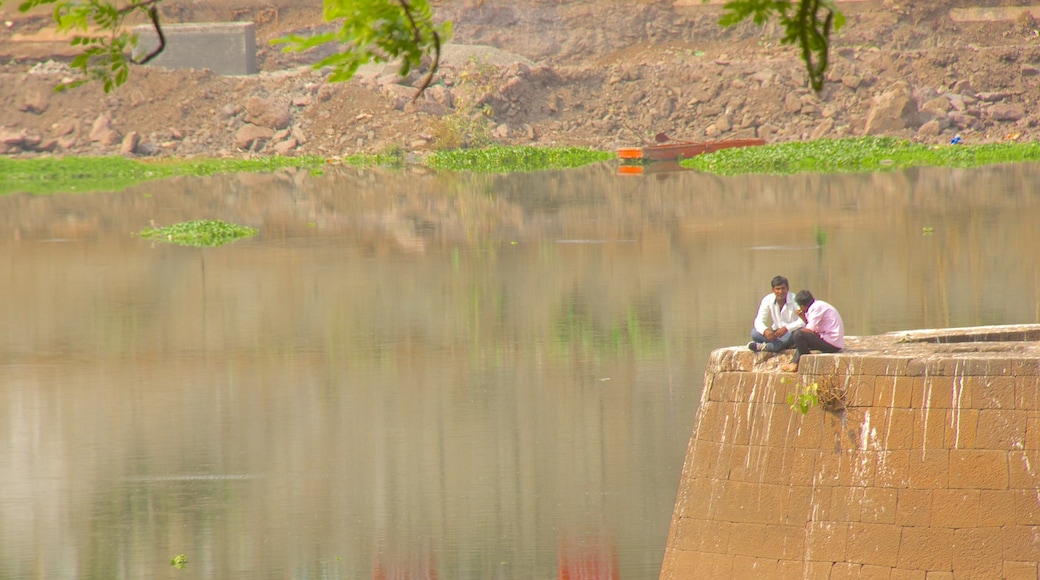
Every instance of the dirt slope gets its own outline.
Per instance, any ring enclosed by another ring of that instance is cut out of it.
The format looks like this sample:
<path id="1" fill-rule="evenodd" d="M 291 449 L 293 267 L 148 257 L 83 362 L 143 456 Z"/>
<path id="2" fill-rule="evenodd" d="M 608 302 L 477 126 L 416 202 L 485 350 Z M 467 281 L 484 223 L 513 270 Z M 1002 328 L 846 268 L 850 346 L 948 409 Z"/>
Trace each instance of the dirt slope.
<path id="1" fill-rule="evenodd" d="M 164 22 L 255 21 L 262 74 L 245 77 L 222 77 L 203 70 L 170 71 L 148 67 L 136 68 L 129 84 L 107 95 L 96 85 L 56 94 L 49 89 L 67 76 L 68 49 L 60 42 L 45 42 L 47 15 L 20 15 L 9 0 L 0 9 L 9 23 L 0 32 L 0 146 L 6 155 L 70 154 L 197 155 L 315 154 L 333 156 L 397 146 L 420 153 L 433 147 L 492 142 L 541 145 L 584 145 L 606 149 L 641 143 L 660 131 L 684 140 L 758 136 L 773 141 L 883 134 L 942 144 L 959 134 L 965 142 L 1037 139 L 1040 116 L 1040 27 L 1028 14 L 993 22 L 956 21 L 950 16 L 970 2 L 855 2 L 843 4 L 848 22 L 835 38 L 828 84 L 819 95 L 809 90 L 796 50 L 778 44 L 778 30 L 744 25 L 725 30 L 717 25 L 719 8 L 690 2 L 578 0 L 445 0 L 437 5 L 437 16 L 454 21 L 455 34 L 434 87 L 412 103 L 419 75 L 397 80 L 392 67 L 372 68 L 348 83 L 331 84 L 309 66 L 320 54 L 284 54 L 266 42 L 289 32 L 301 33 L 321 28 L 320 2 L 234 0 L 218 3 L 170 0 L 163 4 Z"/>

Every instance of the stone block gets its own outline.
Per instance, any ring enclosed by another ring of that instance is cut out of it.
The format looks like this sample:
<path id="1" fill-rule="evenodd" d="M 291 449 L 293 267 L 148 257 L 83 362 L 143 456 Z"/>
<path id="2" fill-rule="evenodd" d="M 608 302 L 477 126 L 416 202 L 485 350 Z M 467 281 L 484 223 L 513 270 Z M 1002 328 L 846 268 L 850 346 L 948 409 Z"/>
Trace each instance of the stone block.
<path id="1" fill-rule="evenodd" d="M 788 491 L 788 495 L 785 502 L 786 508 L 782 524 L 788 525 L 795 525 L 802 529 L 806 523 L 812 519 L 814 515 L 814 491 L 812 487 L 801 485 L 791 485 Z M 810 480 L 807 479 L 801 479 L 802 482 Z"/>
<path id="2" fill-rule="evenodd" d="M 831 580 L 831 571 L 835 563 L 828 561 L 807 561 L 804 567 L 804 575 L 803 580 Z"/>
<path id="3" fill-rule="evenodd" d="M 1006 526 L 1002 528 L 1002 543 L 1004 560 L 1027 562 L 1040 562 L 1040 527 L 1034 526 Z"/>
<path id="4" fill-rule="evenodd" d="M 798 525 L 767 525 L 764 530 L 762 547 L 757 556 L 777 560 L 788 560 L 803 557 L 805 548 L 805 523 Z"/>
<path id="5" fill-rule="evenodd" d="M 1029 412 L 1025 411 L 984 409 L 979 412 L 976 447 L 980 449 L 1011 450 L 1024 448 L 1026 438 L 1027 418 Z"/>
<path id="6" fill-rule="evenodd" d="M 849 562 L 891 567 L 896 565 L 899 552 L 901 536 L 901 528 L 894 525 L 862 523 L 850 523 L 848 531 L 847 557 Z"/>
<path id="7" fill-rule="evenodd" d="M 926 580 L 926 571 L 917 570 L 897 569 L 899 568 L 893 569 L 889 580 Z"/>
<path id="8" fill-rule="evenodd" d="M 746 556 L 734 556 L 732 568 L 732 578 L 772 578 L 776 576 L 777 561 L 761 558 Z"/>
<path id="9" fill-rule="evenodd" d="M 1008 561 L 1004 560 L 1002 570 L 1002 580 L 1035 580 L 1038 576 L 1038 566 L 1037 562 L 1029 562 L 1031 561 L 1021 562 Z"/>
<path id="10" fill-rule="evenodd" d="M 958 577 L 969 578 L 999 578 L 1002 572 L 1003 563 L 1002 552 L 1002 533 L 1000 527 L 958 529 L 954 533 L 953 556 L 953 568 Z"/>
<path id="11" fill-rule="evenodd" d="M 877 456 L 875 483 L 878 487 L 905 488 L 909 485 L 909 450 L 895 450 L 879 452 Z"/>
<path id="12" fill-rule="evenodd" d="M 1016 376 L 1014 381 L 1015 383 L 1015 408 L 1023 410 L 1033 410 L 1040 409 L 1040 377 L 1033 375 L 1028 376 Z"/>
<path id="13" fill-rule="evenodd" d="M 1015 376 L 1035 376 L 1040 375 L 1040 360 L 1033 358 L 1027 359 L 1016 359 L 1012 361 L 1012 374 Z"/>
<path id="14" fill-rule="evenodd" d="M 972 528 L 979 525 L 980 511 L 980 490 L 960 490 L 938 489 L 933 492 L 932 525 L 936 526 L 956 528 Z"/>
<path id="15" fill-rule="evenodd" d="M 980 377 L 965 377 L 964 386 L 967 393 L 965 399 L 970 407 L 980 409 L 1014 409 L 1016 405 L 1015 377 L 1009 376 L 984 376 Z"/>
<path id="16" fill-rule="evenodd" d="M 875 385 L 874 392 L 875 398 L 874 403 L 875 407 L 907 408 L 911 407 L 912 403 L 911 393 L 914 383 L 912 378 L 904 376 L 899 377 L 887 376 L 879 376 L 875 378 Z"/>
<path id="17" fill-rule="evenodd" d="M 776 577 L 777 580 L 802 580 L 805 576 L 803 571 L 807 566 L 799 559 L 797 560 L 781 560 L 777 562 Z"/>
<path id="18" fill-rule="evenodd" d="M 257 73 L 255 26 L 250 22 L 223 22 L 215 23 L 167 24 L 162 26 L 166 42 L 163 52 L 147 64 L 172 69 L 208 69 L 220 75 L 248 75 Z M 160 44 L 152 25 L 134 27 L 133 32 L 139 35 L 138 47 L 135 51 L 135 57 L 140 58 L 154 50 Z"/>
<path id="19" fill-rule="evenodd" d="M 942 408 L 925 409 L 917 408 L 915 412 L 914 433 L 914 443 L 917 448 L 924 449 L 942 447 L 945 442 L 946 418 L 946 409 Z"/>
<path id="20" fill-rule="evenodd" d="M 1015 504 L 1017 492 L 1013 490 L 980 490 L 980 510 L 979 525 L 984 527 L 1012 525 L 1017 523 L 1017 514 Z"/>
<path id="21" fill-rule="evenodd" d="M 915 382 L 915 387 L 913 391 L 911 404 L 913 408 L 930 410 L 954 407 L 954 392 L 960 381 L 955 382 L 954 377 L 936 376 L 923 378 Z"/>
<path id="22" fill-rule="evenodd" d="M 1040 525 L 1040 505 L 1038 505 L 1038 489 L 1032 489 L 1030 490 L 1013 490 L 1015 498 L 1016 523 L 1020 525 L 1030 525 L 1035 526 Z"/>
<path id="23" fill-rule="evenodd" d="M 833 499 L 830 511 L 830 519 L 836 522 L 857 522 L 861 521 L 862 513 L 862 501 L 865 490 L 861 487 L 836 487 L 833 492 Z"/>
<path id="24" fill-rule="evenodd" d="M 953 529 L 932 527 L 909 527 L 903 528 L 902 533 L 898 559 L 898 567 L 930 571 L 952 571 L 952 555 Z"/>
<path id="25" fill-rule="evenodd" d="M 829 578 L 832 580 L 860 580 L 862 565 L 846 562 L 836 562 L 832 565 Z"/>
<path id="26" fill-rule="evenodd" d="M 754 523 L 739 522 L 732 524 L 731 531 L 734 540 L 730 544 L 728 553 L 733 555 L 754 557 L 759 555 L 759 551 L 764 540 L 766 524 Z"/>
<path id="27" fill-rule="evenodd" d="M 1038 470 L 1040 458 L 1040 452 L 1032 450 L 1022 450 L 1008 452 L 1008 472 L 1009 478 L 1008 489 L 1040 489 L 1040 474 Z"/>
<path id="28" fill-rule="evenodd" d="M 860 374 L 866 377 L 891 376 L 897 376 L 905 374 L 910 358 L 905 357 L 864 356 L 860 358 L 859 370 Z"/>
<path id="29" fill-rule="evenodd" d="M 896 513 L 898 493 L 897 489 L 869 487 L 865 489 L 862 497 L 861 521 L 865 523 L 892 524 L 896 523 Z"/>
<path id="30" fill-rule="evenodd" d="M 892 567 L 883 566 L 863 565 L 860 572 L 859 580 L 890 580 L 892 571 Z"/>
<path id="31" fill-rule="evenodd" d="M 890 410 L 881 437 L 881 447 L 885 450 L 908 449 L 913 447 L 916 412 L 910 409 L 896 408 Z"/>
<path id="32" fill-rule="evenodd" d="M 949 488 L 984 489 L 1008 489 L 1008 452 L 992 450 L 958 450 L 950 450 Z"/>
<path id="33" fill-rule="evenodd" d="M 862 376 L 858 377 L 854 377 L 850 380 L 848 389 L 846 393 L 846 405 L 850 407 L 869 407 L 873 406 L 875 396 L 874 389 L 874 382 L 877 378 L 873 376 Z"/>
<path id="34" fill-rule="evenodd" d="M 945 449 L 939 448 L 925 450 L 917 449 L 911 450 L 909 456 L 909 475 L 910 479 L 909 486 L 915 489 L 945 489 L 949 484 L 950 462 L 950 452 Z"/>
<path id="35" fill-rule="evenodd" d="M 1029 450 L 1036 450 L 1040 449 L 1040 417 L 1028 416 L 1026 422 L 1026 435 L 1024 443 L 1024 449 Z"/>
<path id="36" fill-rule="evenodd" d="M 809 525 L 806 541 L 806 559 L 812 561 L 843 562 L 847 560 L 848 524 L 832 522 L 814 522 Z"/>
<path id="37" fill-rule="evenodd" d="M 790 440 L 790 444 L 797 448 L 814 449 L 818 449 L 823 441 L 825 421 L 824 414 L 814 412 L 803 416 L 798 413 L 794 413 L 795 416 L 791 424 L 793 431 L 793 435 Z"/>
<path id="38" fill-rule="evenodd" d="M 900 489 L 897 494 L 896 517 L 896 525 L 903 526 L 926 527 L 931 525 L 931 520 L 933 497 L 934 492 L 930 490 Z"/>
<path id="39" fill-rule="evenodd" d="M 945 447 L 953 449 L 976 447 L 979 411 L 975 409 L 947 409 L 946 414 Z"/>

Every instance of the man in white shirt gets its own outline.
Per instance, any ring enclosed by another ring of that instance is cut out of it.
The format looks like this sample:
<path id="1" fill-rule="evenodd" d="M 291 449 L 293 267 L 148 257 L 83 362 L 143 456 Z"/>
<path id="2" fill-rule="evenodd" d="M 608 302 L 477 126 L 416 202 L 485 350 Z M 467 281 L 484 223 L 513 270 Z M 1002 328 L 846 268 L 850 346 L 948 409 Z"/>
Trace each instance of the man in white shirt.
<path id="1" fill-rule="evenodd" d="M 764 297 L 760 304 L 751 333 L 752 341 L 748 343 L 748 348 L 753 351 L 777 352 L 793 347 L 794 331 L 804 327 L 806 322 L 799 316 L 794 294 L 790 294 L 788 280 L 782 276 L 776 276 L 771 281 L 772 293 Z"/>

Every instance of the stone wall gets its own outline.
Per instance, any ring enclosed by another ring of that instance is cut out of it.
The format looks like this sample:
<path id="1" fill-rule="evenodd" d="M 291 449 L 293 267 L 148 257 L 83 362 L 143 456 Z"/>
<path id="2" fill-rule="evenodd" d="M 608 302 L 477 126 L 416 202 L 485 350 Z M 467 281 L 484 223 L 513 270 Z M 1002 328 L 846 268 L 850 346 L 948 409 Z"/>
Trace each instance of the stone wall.
<path id="1" fill-rule="evenodd" d="M 1040 344 L 1040 326 L 1030 325 L 895 333 L 881 336 L 847 339 L 846 350 L 840 354 L 803 356 L 799 373 L 781 373 L 776 368 L 790 357 L 728 347 L 711 353 L 701 403 L 687 453 L 660 577 L 664 579 L 711 578 L 907 578 L 920 579 L 1037 578 L 1040 555 Z M 788 395 L 813 382 L 838 397 L 828 405 L 816 404 L 804 415 L 788 406 Z"/>

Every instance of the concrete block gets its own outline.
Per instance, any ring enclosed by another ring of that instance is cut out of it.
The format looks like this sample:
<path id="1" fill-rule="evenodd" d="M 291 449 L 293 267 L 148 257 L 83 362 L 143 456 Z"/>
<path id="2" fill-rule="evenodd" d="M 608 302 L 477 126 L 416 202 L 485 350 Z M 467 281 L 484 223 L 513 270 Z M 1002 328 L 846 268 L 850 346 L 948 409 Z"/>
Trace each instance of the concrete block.
<path id="1" fill-rule="evenodd" d="M 208 69 L 220 75 L 245 75 L 257 73 L 255 26 L 250 22 L 224 22 L 218 23 L 167 24 L 162 26 L 166 42 L 163 52 L 147 64 L 172 69 Z M 133 32 L 140 36 L 134 57 L 139 59 L 158 47 L 159 39 L 151 24 L 133 27 Z"/>

